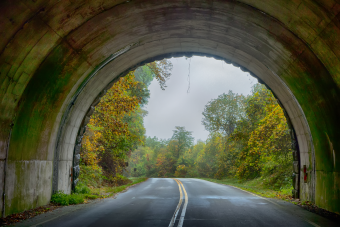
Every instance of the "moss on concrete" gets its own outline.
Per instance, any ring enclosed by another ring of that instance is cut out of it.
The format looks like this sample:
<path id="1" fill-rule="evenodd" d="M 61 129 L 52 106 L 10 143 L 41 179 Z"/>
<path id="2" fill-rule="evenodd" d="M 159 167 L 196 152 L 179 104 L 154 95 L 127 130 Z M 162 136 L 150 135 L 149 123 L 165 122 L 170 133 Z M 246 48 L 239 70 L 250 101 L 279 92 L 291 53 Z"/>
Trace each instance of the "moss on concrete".
<path id="1" fill-rule="evenodd" d="M 338 113 L 340 114 L 339 105 L 333 105 L 336 101 L 336 97 L 340 97 L 340 91 L 333 79 L 326 69 L 314 55 L 309 50 L 305 50 L 292 66 L 280 75 L 292 91 L 299 102 L 306 116 L 312 134 L 315 152 L 316 187 L 315 190 L 316 195 L 315 202 L 318 206 L 334 212 L 340 212 L 340 203 L 334 201 L 340 201 L 339 190 L 339 177 L 334 177 L 339 175 L 340 171 L 340 159 L 335 157 L 335 153 L 340 150 L 340 130 L 339 132 L 340 124 Z M 307 172 L 313 171 L 313 166 L 308 166 Z M 304 199 L 306 192 L 302 191 L 301 195 Z M 313 158 L 310 150 L 310 165 Z"/>
<path id="2" fill-rule="evenodd" d="M 6 196 L 6 215 L 33 208 L 37 206 L 46 204 L 51 198 L 35 197 L 33 194 L 39 191 L 46 190 L 51 190 L 52 174 L 52 167 L 48 170 L 24 164 L 26 162 L 48 161 L 53 162 L 53 153 L 47 152 L 53 125 L 59 112 L 64 100 L 78 78 L 71 78 L 76 76 L 75 72 L 78 66 L 82 63 L 82 59 L 76 54 L 72 50 L 67 44 L 61 44 L 49 55 L 39 68 L 29 83 L 21 99 L 17 108 L 17 115 L 12 132 L 11 141 L 8 158 L 16 167 L 12 175 L 5 178 L 9 180 L 6 184 L 7 191 L 11 191 L 15 192 L 15 196 Z M 48 171 L 49 180 L 44 182 L 38 177 L 42 171 Z M 50 191 L 47 197 L 50 196 Z"/>
<path id="3" fill-rule="evenodd" d="M 5 215 L 19 212 L 39 206 L 47 204 L 49 202 L 51 193 L 51 177 L 49 173 L 52 171 L 52 161 L 41 161 L 36 160 L 32 161 L 8 161 L 7 165 L 8 175 L 6 179 L 6 186 L 5 209 Z"/>
<path id="4" fill-rule="evenodd" d="M 331 172 L 317 171 L 316 174 L 316 180 L 319 184 L 316 184 L 316 192 L 318 196 L 316 198 L 316 202 L 319 206 L 324 208 L 324 209 L 332 211 L 338 214 L 340 214 L 340 203 L 336 202 L 340 200 L 340 174 L 337 172 Z"/>
<path id="5" fill-rule="evenodd" d="M 9 159 L 14 160 L 29 160 L 33 159 L 46 160 L 48 156 L 46 150 L 52 126 L 59 110 L 66 95 L 66 91 L 70 89 L 70 80 L 75 68 L 80 62 L 78 56 L 71 51 L 67 45 L 60 45 L 55 49 L 43 63 L 30 81 L 24 93 L 17 110 L 18 115 L 13 128 L 9 155 Z M 46 146 L 42 145 L 44 142 Z"/>

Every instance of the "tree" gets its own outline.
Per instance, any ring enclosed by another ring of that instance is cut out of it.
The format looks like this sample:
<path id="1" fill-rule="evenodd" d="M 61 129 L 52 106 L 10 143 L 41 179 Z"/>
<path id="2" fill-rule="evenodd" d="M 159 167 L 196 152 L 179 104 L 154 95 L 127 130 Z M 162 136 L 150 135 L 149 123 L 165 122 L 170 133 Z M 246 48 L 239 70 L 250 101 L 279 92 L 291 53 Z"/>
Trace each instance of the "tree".
<path id="1" fill-rule="evenodd" d="M 220 154 L 224 151 L 224 136 L 217 132 L 215 132 L 210 134 L 208 140 L 207 138 L 206 144 L 203 150 L 200 151 L 197 158 L 196 163 L 199 175 L 199 176 L 206 177 L 215 177 L 215 173 L 217 172 L 218 168 L 218 158 Z"/>
<path id="2" fill-rule="evenodd" d="M 236 175 L 240 178 L 253 178 L 265 174 L 270 170 L 277 168 L 279 169 L 278 173 L 289 168 L 291 161 L 291 156 L 288 156 L 290 149 L 290 140 L 288 126 L 282 109 L 278 104 L 274 96 L 264 85 L 257 84 L 253 86 L 252 94 L 247 100 L 246 112 L 247 117 L 238 127 L 238 129 L 233 138 L 238 140 L 242 145 L 242 149 L 239 155 L 239 166 Z"/>
<path id="3" fill-rule="evenodd" d="M 236 94 L 229 90 L 228 94 L 223 93 L 223 94 L 218 96 L 218 98 L 208 102 L 202 114 L 203 114 L 202 124 L 204 125 L 207 131 L 212 132 L 218 132 L 226 134 L 224 135 L 229 135 L 235 130 L 237 121 L 243 118 L 245 114 L 244 110 L 245 100 L 245 96 Z"/>
<path id="4" fill-rule="evenodd" d="M 140 108 L 147 103 L 150 95 L 148 87 L 154 78 L 158 80 L 162 89 L 166 86 L 166 80 L 171 76 L 172 63 L 165 59 L 161 61 L 150 63 L 128 73 L 125 77 L 121 78 L 107 91 L 106 95 L 102 97 L 100 103 L 96 106 L 94 114 L 91 117 L 90 123 L 87 128 L 83 142 L 83 148 L 81 154 L 82 160 L 81 164 L 104 172 L 105 178 L 112 182 L 116 179 L 113 179 L 126 168 L 126 159 L 130 156 L 132 151 L 143 145 L 145 138 L 144 139 L 145 129 L 143 123 L 143 118 L 148 112 Z M 142 163 L 148 170 L 152 169 L 152 163 L 144 164 L 152 155 L 155 163 L 156 157 L 149 149 L 148 151 L 134 157 L 136 162 Z M 146 174 L 146 171 L 140 174 Z"/>
<path id="5" fill-rule="evenodd" d="M 268 110 L 268 114 L 262 119 L 255 130 L 251 134 L 248 143 L 250 150 L 250 154 L 256 153 L 260 155 L 259 165 L 263 172 L 271 173 L 274 169 L 280 169 L 284 168 L 292 163 L 291 148 L 290 142 L 291 140 L 289 130 L 283 111 L 280 106 L 277 104 L 272 106 L 267 106 Z"/>
<path id="6" fill-rule="evenodd" d="M 101 102 L 97 105 L 94 113 L 92 117 L 94 123 L 96 127 L 101 127 L 102 136 L 100 140 L 103 147 L 103 151 L 98 153 L 100 159 L 99 164 L 107 178 L 114 182 L 113 178 L 118 174 L 121 174 L 125 166 L 125 161 L 132 150 L 137 148 L 139 144 L 143 144 L 144 136 L 143 118 L 141 115 L 140 105 L 141 98 L 131 94 L 132 88 L 138 85 L 138 82 L 134 80 L 134 75 L 132 71 L 128 75 L 118 81 L 108 90 L 106 95 L 102 98 Z"/>
<path id="7" fill-rule="evenodd" d="M 197 158 L 200 153 L 200 152 L 204 150 L 206 145 L 204 141 L 200 140 L 198 140 L 196 144 L 184 152 L 183 156 L 177 161 L 177 165 L 182 165 L 186 166 L 187 169 L 186 176 L 191 177 L 198 177 L 199 175 L 197 171 Z"/>
<path id="8" fill-rule="evenodd" d="M 133 151 L 129 159 L 129 166 L 127 171 L 131 173 L 131 176 L 138 177 L 145 176 L 149 176 L 151 171 L 155 169 L 156 159 L 155 161 L 152 157 L 154 156 L 154 152 L 150 147 L 144 146 L 140 146 L 134 151 Z"/>
<path id="9" fill-rule="evenodd" d="M 143 65 L 145 66 L 138 67 L 134 72 L 134 78 L 136 82 L 137 82 L 135 87 L 134 85 L 131 89 L 131 95 L 136 96 L 140 98 L 140 105 L 143 106 L 147 104 L 150 96 L 150 90 L 149 92 L 148 87 L 151 83 L 151 82 L 155 77 L 154 73 L 151 71 L 147 65 Z"/>
<path id="10" fill-rule="evenodd" d="M 148 65 L 148 64 L 137 68 L 135 71 L 134 76 L 135 74 L 135 80 L 139 82 L 144 84 L 147 88 L 151 83 L 152 81 L 155 77 L 155 75 Z M 151 64 L 150 62 L 149 64 Z"/>
<path id="11" fill-rule="evenodd" d="M 192 132 L 186 130 L 185 127 L 176 126 L 175 128 L 177 129 L 173 130 L 173 135 L 171 139 L 174 142 L 172 143 L 177 143 L 174 149 L 174 154 L 177 160 L 182 154 L 183 154 L 185 150 L 190 148 L 192 146 L 194 139 L 192 136 Z"/>
<path id="12" fill-rule="evenodd" d="M 249 96 L 246 101 L 246 106 L 245 110 L 247 118 L 249 124 L 248 127 L 250 127 L 252 131 L 262 119 L 267 115 L 269 110 L 268 107 L 271 106 L 272 108 L 277 105 L 278 105 L 276 99 L 273 95 L 270 90 L 267 89 L 264 85 L 260 84 L 255 84 L 252 88 L 252 95 Z"/>
<path id="13" fill-rule="evenodd" d="M 210 130 L 210 134 L 206 142 L 200 141 L 193 145 L 192 133 L 177 125 L 170 140 L 160 140 L 156 137 L 145 139 L 145 147 L 138 147 L 136 155 L 131 155 L 133 166 L 139 166 L 138 174 L 144 174 L 148 176 L 171 177 L 208 177 L 212 178 L 237 177 L 241 179 L 250 179 L 261 176 L 270 175 L 271 180 L 265 183 L 279 188 L 286 183 L 291 170 L 290 139 L 288 126 L 283 111 L 272 94 L 264 85 L 256 84 L 252 90 L 252 94 L 246 97 L 232 93 L 222 94 L 216 99 L 209 102 L 206 106 L 204 114 L 204 121 L 206 128 Z"/>
<path id="14" fill-rule="evenodd" d="M 98 162 L 99 162 L 98 153 L 104 151 L 104 147 L 102 145 L 100 141 L 102 134 L 101 132 L 102 128 L 94 126 L 94 120 L 90 118 L 90 123 L 86 126 L 89 128 L 86 133 L 84 138 L 82 141 L 82 151 L 80 154 L 82 163 L 88 166 L 93 170 L 97 170 L 100 169 Z"/>
<path id="15" fill-rule="evenodd" d="M 154 76 L 158 82 L 162 90 L 164 90 L 166 87 L 166 81 L 170 78 L 171 74 L 172 73 L 170 73 L 173 67 L 172 62 L 166 59 L 163 59 L 163 60 L 150 63 L 146 65 L 152 72 Z"/>
<path id="16" fill-rule="evenodd" d="M 147 104 L 150 96 L 150 91 L 147 89 L 155 77 L 159 84 L 162 90 L 164 90 L 166 86 L 166 81 L 171 77 L 171 71 L 173 67 L 172 62 L 166 59 L 160 61 L 156 61 L 137 68 L 134 72 L 135 81 L 137 82 L 135 86 L 131 87 L 131 94 L 140 98 L 140 105 L 143 106 Z"/>
<path id="17" fill-rule="evenodd" d="M 156 164 L 156 168 L 159 177 L 172 177 L 176 169 L 176 165 L 175 165 L 177 160 L 176 160 L 171 151 L 170 151 L 166 148 L 162 148 L 157 157 Z M 173 141 L 170 141 L 169 145 L 167 146 L 172 146 Z"/>

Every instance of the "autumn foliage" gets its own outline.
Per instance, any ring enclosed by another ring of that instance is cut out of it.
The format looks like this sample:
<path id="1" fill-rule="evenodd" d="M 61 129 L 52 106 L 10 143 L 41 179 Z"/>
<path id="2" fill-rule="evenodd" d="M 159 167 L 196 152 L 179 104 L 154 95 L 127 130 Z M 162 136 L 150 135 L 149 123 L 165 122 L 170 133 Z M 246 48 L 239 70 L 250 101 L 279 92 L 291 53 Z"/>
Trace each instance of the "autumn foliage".
<path id="1" fill-rule="evenodd" d="M 146 138 L 145 146 L 141 146 L 131 154 L 129 170 L 132 176 L 179 177 L 199 177 L 218 178 L 235 177 L 241 179 L 251 179 L 263 176 L 270 176 L 271 182 L 266 182 L 274 187 L 291 187 L 290 180 L 292 157 L 290 147 L 291 142 L 290 133 L 284 113 L 273 94 L 263 85 L 257 84 L 253 86 L 252 95 L 246 96 L 235 94 L 231 91 L 212 100 L 207 104 L 203 113 L 202 123 L 210 133 L 206 141 L 199 141 L 193 144 L 193 139 L 190 132 L 183 127 L 177 126 L 172 137 L 167 140 L 160 140 L 156 138 Z"/>
<path id="2" fill-rule="evenodd" d="M 158 62 L 153 62 L 138 68 L 115 82 L 113 86 L 109 89 L 95 108 L 95 110 L 87 126 L 85 135 L 82 141 L 81 162 L 81 171 L 80 180 L 88 185 L 98 187 L 104 183 L 118 185 L 128 182 L 127 178 L 123 176 L 124 171 L 128 165 L 128 159 L 133 150 L 144 144 L 145 136 L 145 129 L 143 125 L 143 118 L 147 112 L 141 108 L 147 103 L 150 94 L 148 88 L 151 82 L 155 77 L 163 90 L 166 86 L 166 82 L 169 77 L 172 66 L 171 62 L 166 59 Z"/>
<path id="3" fill-rule="evenodd" d="M 251 95 L 245 96 L 229 92 L 221 95 L 207 103 L 202 114 L 202 123 L 210 134 L 207 140 L 194 142 L 191 132 L 180 126 L 176 126 L 170 139 L 162 139 L 145 137 L 145 130 L 143 124 L 143 118 L 147 113 L 142 107 L 147 103 L 150 94 L 148 88 L 152 80 L 156 78 L 162 90 L 166 88 L 166 82 L 169 77 L 172 66 L 170 60 L 157 61 L 138 68 L 116 82 L 96 107 L 87 128 L 82 147 L 81 158 L 83 181 L 85 176 L 111 184 L 120 184 L 128 179 L 122 175 L 154 177 L 192 177 L 225 178 L 252 179 L 264 176 L 271 176 L 267 184 L 280 188 L 289 185 L 290 179 L 292 158 L 290 144 L 290 133 L 284 113 L 273 94 L 263 85 L 254 84 Z"/>

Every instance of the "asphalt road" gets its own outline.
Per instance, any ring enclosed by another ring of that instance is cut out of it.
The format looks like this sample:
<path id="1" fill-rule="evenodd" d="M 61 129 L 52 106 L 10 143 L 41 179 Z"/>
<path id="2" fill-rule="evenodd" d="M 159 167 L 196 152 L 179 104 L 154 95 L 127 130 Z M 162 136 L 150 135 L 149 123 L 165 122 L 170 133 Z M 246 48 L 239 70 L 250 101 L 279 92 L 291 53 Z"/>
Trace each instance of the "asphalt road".
<path id="1" fill-rule="evenodd" d="M 191 226 L 203 227 L 242 226 L 319 226 L 340 226 L 331 221 L 303 209 L 290 203 L 279 200 L 262 198 L 230 186 L 223 185 L 197 179 L 179 178 L 177 179 L 152 178 L 129 189 L 126 192 L 118 194 L 115 199 L 108 199 L 100 200 L 91 204 L 66 207 L 21 223 L 15 226 L 47 226 L 51 227 L 58 226 L 68 227 L 87 226 L 139 226 L 162 226 L 166 227 L 171 226 L 182 226 L 186 227 Z"/>

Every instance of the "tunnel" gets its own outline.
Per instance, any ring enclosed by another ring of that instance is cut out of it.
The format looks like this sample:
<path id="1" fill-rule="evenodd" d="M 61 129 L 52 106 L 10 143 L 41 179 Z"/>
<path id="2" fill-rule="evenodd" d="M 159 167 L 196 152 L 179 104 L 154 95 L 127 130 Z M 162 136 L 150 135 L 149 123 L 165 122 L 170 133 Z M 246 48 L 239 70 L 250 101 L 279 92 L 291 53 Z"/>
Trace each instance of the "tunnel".
<path id="1" fill-rule="evenodd" d="M 311 201 L 320 207 L 333 212 L 340 213 L 340 119 L 340 13 L 340 0 L 167 0 L 126 0 L 46 1 L 42 0 L 32 1 L 8 0 L 0 2 L 0 51 L 0 160 L 1 194 L 0 209 L 3 216 L 48 204 L 53 192 L 61 190 L 69 194 L 76 180 L 79 145 L 87 122 L 95 106 L 108 88 L 121 76 L 143 64 L 165 58 L 197 55 L 211 57 L 222 60 L 252 74 L 269 87 L 282 105 L 292 126 L 292 147 L 294 151 L 295 195 L 304 201 Z"/>

